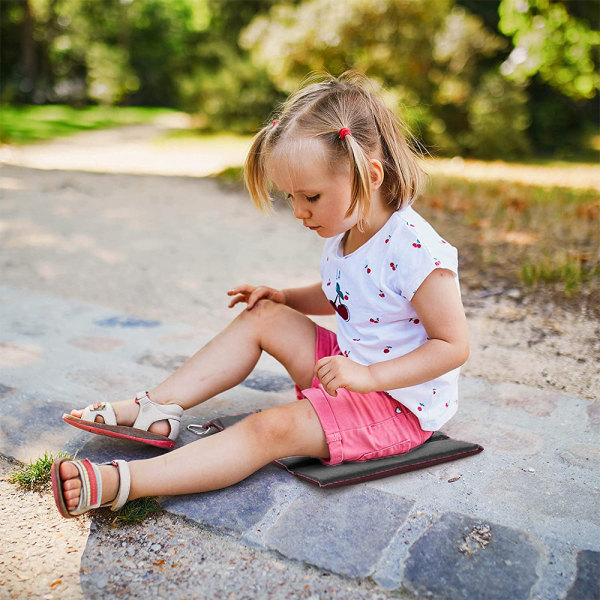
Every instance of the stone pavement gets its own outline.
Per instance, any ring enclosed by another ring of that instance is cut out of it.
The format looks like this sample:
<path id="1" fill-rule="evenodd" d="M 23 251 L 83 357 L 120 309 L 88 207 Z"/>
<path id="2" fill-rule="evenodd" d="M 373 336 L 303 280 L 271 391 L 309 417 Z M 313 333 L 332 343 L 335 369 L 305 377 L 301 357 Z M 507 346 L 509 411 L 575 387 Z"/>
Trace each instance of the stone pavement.
<path id="1" fill-rule="evenodd" d="M 48 451 L 66 450 L 96 460 L 155 456 L 160 451 L 87 434 L 62 423 L 61 414 L 75 406 L 123 397 L 159 382 L 230 319 L 224 291 L 243 280 L 284 286 L 313 282 L 321 247 L 283 211 L 270 218 L 258 215 L 241 193 L 221 191 L 213 181 L 53 172 L 7 167 L 0 174 L 8 184 L 0 204 L 2 282 L 0 286 L 0 453 L 26 462 Z M 166 510 L 227 534 L 244 543 L 351 578 L 371 577 L 380 587 L 441 599 L 599 598 L 600 546 L 598 443 L 600 404 L 516 384 L 492 384 L 480 379 L 464 377 L 461 390 L 461 410 L 443 431 L 454 437 L 480 443 L 486 451 L 466 459 L 376 481 L 323 491 L 270 465 L 232 488 L 204 494 L 161 499 Z M 265 357 L 246 382 L 185 414 L 184 424 L 201 423 L 216 416 L 257 410 L 293 399 L 292 383 L 276 363 Z M 197 438 L 185 429 L 177 444 L 192 442 Z"/>

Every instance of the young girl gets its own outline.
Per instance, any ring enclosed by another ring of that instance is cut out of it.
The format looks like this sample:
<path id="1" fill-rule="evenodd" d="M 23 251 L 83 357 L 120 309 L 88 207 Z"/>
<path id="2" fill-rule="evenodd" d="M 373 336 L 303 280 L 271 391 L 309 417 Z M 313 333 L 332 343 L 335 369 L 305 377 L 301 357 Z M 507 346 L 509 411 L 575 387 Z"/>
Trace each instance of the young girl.
<path id="1" fill-rule="evenodd" d="M 264 350 L 280 361 L 296 384 L 298 400 L 248 416 L 231 428 L 152 459 L 96 465 L 84 460 L 60 459 L 53 464 L 53 488 L 60 513 L 70 518 L 107 503 L 115 510 L 131 499 L 147 496 L 184 494 L 213 490 L 235 484 L 277 458 L 301 455 L 317 457 L 327 464 L 365 460 L 406 452 L 423 443 L 456 412 L 458 371 L 469 353 L 466 321 L 459 293 L 456 250 L 410 207 L 424 179 L 416 156 L 403 134 L 404 126 L 386 107 L 365 76 L 349 73 L 309 84 L 290 97 L 275 120 L 262 129 L 254 139 L 245 166 L 245 182 L 258 207 L 270 206 L 269 191 L 273 184 L 290 200 L 295 217 L 324 240 L 320 281 L 307 287 L 279 290 L 242 284 L 228 292 L 231 307 L 244 302 L 246 307 L 231 324 L 156 388 L 116 404 L 100 403 L 64 416 L 67 422 L 96 433 L 128 438 L 163 447 L 173 447 L 182 412 L 242 382 L 250 373 Z M 305 315 L 324 315 L 337 313 L 337 335 L 315 324 Z"/>

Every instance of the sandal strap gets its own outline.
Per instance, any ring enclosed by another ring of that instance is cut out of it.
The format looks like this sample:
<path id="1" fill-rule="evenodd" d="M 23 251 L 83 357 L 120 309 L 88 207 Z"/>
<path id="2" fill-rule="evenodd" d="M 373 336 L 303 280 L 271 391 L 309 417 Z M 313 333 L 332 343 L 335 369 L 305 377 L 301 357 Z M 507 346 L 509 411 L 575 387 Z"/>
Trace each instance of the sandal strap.
<path id="1" fill-rule="evenodd" d="M 100 507 L 102 492 L 102 481 L 98 467 L 86 459 L 82 460 L 76 460 L 70 461 L 75 465 L 79 472 L 81 483 L 81 490 L 79 502 L 76 508 L 69 513 L 73 515 L 80 515 L 92 509 Z"/>
<path id="2" fill-rule="evenodd" d="M 170 432 L 167 438 L 175 442 L 179 434 L 181 417 L 184 411 L 182 407 L 178 405 L 164 405 L 155 403 L 151 400 L 147 391 L 137 393 L 135 400 L 139 407 L 139 412 L 133 427 L 142 430 L 147 431 L 152 424 L 158 421 L 164 420 L 168 420 L 170 427 Z"/>
<path id="3" fill-rule="evenodd" d="M 110 506 L 112 511 L 116 511 L 123 507 L 126 502 L 127 502 L 131 486 L 131 478 L 129 466 L 127 462 L 123 460 L 115 460 L 106 464 L 110 464 L 118 468 L 119 474 L 119 487 L 118 492 L 115 498 L 111 503 L 108 503 L 104 506 Z"/>
<path id="4" fill-rule="evenodd" d="M 109 402 L 97 402 L 89 405 L 84 409 L 81 420 L 95 422 L 95 418 L 99 415 L 103 417 L 105 425 L 117 425 L 117 422 L 114 410 L 112 406 Z"/>

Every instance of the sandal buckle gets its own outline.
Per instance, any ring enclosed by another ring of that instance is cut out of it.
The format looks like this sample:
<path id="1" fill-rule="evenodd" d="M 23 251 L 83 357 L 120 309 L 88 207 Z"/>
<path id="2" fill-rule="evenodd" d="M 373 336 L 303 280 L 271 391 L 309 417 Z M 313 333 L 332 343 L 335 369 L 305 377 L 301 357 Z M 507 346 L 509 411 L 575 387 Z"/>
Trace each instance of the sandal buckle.
<path id="1" fill-rule="evenodd" d="M 208 434 L 213 425 L 207 424 L 202 425 L 198 424 L 189 424 L 187 427 L 188 430 L 196 435 L 200 436 L 204 436 Z M 196 429 L 200 429 L 202 431 L 197 431 Z"/>

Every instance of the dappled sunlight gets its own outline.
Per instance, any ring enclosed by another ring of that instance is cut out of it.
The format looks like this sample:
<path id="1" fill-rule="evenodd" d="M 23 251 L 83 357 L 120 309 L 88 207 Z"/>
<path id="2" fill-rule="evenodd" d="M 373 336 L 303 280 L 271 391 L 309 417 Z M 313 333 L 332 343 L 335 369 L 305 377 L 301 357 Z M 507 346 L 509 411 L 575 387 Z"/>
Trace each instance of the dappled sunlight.
<path id="1" fill-rule="evenodd" d="M 576 163 L 578 164 L 558 163 L 543 165 L 530 165 L 518 163 L 510 163 L 502 161 L 485 161 L 456 157 L 451 159 L 430 159 L 425 161 L 425 170 L 432 175 L 442 175 L 465 178 L 474 181 L 506 181 L 531 185 L 567 187 L 581 189 L 595 189 L 600 191 L 600 170 L 597 164 Z"/>
<path id="2" fill-rule="evenodd" d="M 125 261 L 125 256 L 116 252 L 99 246 L 93 237 L 82 234 L 61 235 L 45 230 L 32 222 L 16 220 L 0 222 L 0 233 L 5 234 L 6 238 L 3 243 L 6 248 L 16 249 L 33 248 L 52 248 L 71 255 L 84 250 L 104 263 L 113 264 Z M 38 263 L 38 273 L 45 278 L 52 278 L 57 275 L 57 270 L 47 263 Z"/>
<path id="3" fill-rule="evenodd" d="M 0 177 L 0 190 L 24 190 L 29 189 L 27 185 L 22 179 L 13 177 Z"/>
<path id="4" fill-rule="evenodd" d="M 534 244 L 540 240 L 541 236 L 539 233 L 531 231 L 516 231 L 496 230 L 489 228 L 481 232 L 478 238 L 479 243 L 508 243 L 517 246 L 529 246 Z"/>
<path id="5" fill-rule="evenodd" d="M 149 174 L 167 176 L 211 176 L 231 167 L 238 167 L 243 164 L 250 145 L 251 136 L 223 135 L 200 136 L 187 129 L 170 129 L 161 123 L 155 122 L 151 124 L 131 126 L 108 130 L 80 133 L 69 137 L 22 147 L 5 148 L 2 159 L 6 164 L 39 169 L 75 170 L 104 173 Z M 169 127 L 176 125 L 170 121 Z"/>
<path id="6" fill-rule="evenodd" d="M 51 262 L 47 261 L 38 261 L 33 264 L 34 270 L 41 279 L 48 280 L 53 280 L 57 278 L 62 273 L 62 269 L 55 264 Z"/>
<path id="7" fill-rule="evenodd" d="M 25 367 L 38 362 L 44 358 L 43 352 L 40 347 L 29 345 L 16 345 L 8 343 L 0 342 L 0 367 Z"/>

